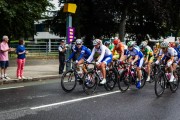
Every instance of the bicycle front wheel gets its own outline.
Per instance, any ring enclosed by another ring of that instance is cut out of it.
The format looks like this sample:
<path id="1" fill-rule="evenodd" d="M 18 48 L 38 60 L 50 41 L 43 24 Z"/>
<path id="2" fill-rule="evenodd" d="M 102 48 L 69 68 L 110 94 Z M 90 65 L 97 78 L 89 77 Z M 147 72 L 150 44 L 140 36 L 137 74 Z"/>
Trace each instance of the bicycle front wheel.
<path id="1" fill-rule="evenodd" d="M 166 83 L 163 73 L 162 72 L 157 75 L 155 75 L 155 86 L 154 87 L 156 96 L 159 97 L 164 93 Z"/>
<path id="2" fill-rule="evenodd" d="M 73 91 L 76 86 L 77 82 L 76 78 L 74 74 L 74 71 L 72 70 L 70 70 L 66 72 L 62 75 L 61 80 L 61 85 L 62 89 L 66 92 L 70 92 Z"/>
<path id="3" fill-rule="evenodd" d="M 121 73 L 120 79 L 118 79 L 118 86 L 121 91 L 124 92 L 129 88 L 130 84 L 130 75 L 129 77 L 128 72 L 129 71 L 125 70 Z"/>
<path id="4" fill-rule="evenodd" d="M 143 69 L 141 69 L 142 73 L 142 77 L 141 84 L 140 88 L 143 88 L 146 83 L 147 76 L 147 72 Z"/>
<path id="5" fill-rule="evenodd" d="M 92 70 L 90 71 L 89 71 L 84 75 L 83 80 L 83 89 L 85 93 L 89 95 L 94 93 L 97 87 L 98 79 L 96 76 L 95 72 Z"/>
<path id="6" fill-rule="evenodd" d="M 116 84 L 117 78 L 117 72 L 113 69 L 109 69 L 111 70 L 107 70 L 106 73 L 106 79 L 107 81 L 105 85 L 104 86 L 107 91 L 113 90 Z"/>

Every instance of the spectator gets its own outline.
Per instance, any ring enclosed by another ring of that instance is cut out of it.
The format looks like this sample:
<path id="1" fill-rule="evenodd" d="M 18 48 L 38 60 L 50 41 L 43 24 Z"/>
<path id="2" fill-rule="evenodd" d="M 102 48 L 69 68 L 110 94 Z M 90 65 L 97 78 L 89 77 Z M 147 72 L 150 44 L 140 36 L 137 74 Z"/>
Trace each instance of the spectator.
<path id="1" fill-rule="evenodd" d="M 0 64 L 1 68 L 1 79 L 5 80 L 10 79 L 7 75 L 6 72 L 7 72 L 7 68 L 9 65 L 9 63 L 8 52 L 13 51 L 14 51 L 14 48 L 9 48 L 8 42 L 9 40 L 8 36 L 5 35 L 5 37 L 4 35 L 2 39 L 4 40 L 0 43 L 0 62 L 1 66 Z"/>
<path id="2" fill-rule="evenodd" d="M 16 50 L 17 58 L 17 70 L 16 75 L 19 80 L 22 80 L 26 78 L 23 76 L 24 71 L 24 67 L 26 59 L 26 55 L 28 52 L 27 50 L 26 52 L 25 45 L 24 47 L 25 41 L 23 40 L 19 40 L 19 44 Z"/>
<path id="3" fill-rule="evenodd" d="M 59 50 L 59 74 L 62 74 L 64 69 L 64 65 L 65 59 L 66 48 L 65 45 L 64 40 L 61 40 L 58 50 Z"/>

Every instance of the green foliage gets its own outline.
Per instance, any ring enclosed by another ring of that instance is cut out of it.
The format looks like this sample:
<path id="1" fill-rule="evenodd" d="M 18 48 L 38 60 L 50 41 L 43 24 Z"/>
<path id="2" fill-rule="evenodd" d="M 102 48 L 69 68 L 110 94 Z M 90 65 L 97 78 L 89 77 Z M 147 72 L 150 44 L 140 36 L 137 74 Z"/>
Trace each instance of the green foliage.
<path id="1" fill-rule="evenodd" d="M 34 22 L 42 17 L 42 13 L 43 13 L 48 10 L 47 9 L 48 6 L 52 7 L 52 5 L 49 1 L 49 0 L 9 0 L 1 0 L 0 3 L 0 25 L 1 26 L 0 33 L 2 35 L 7 35 L 11 37 L 11 38 L 20 39 L 18 38 L 23 37 L 27 38 L 34 35 Z"/>

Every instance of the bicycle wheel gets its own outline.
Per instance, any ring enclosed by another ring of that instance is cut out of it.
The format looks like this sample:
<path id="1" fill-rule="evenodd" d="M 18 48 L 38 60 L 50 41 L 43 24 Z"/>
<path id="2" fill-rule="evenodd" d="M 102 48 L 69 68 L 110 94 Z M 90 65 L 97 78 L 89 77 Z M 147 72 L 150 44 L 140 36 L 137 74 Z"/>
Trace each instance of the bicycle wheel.
<path id="1" fill-rule="evenodd" d="M 126 70 L 124 70 L 121 74 L 120 79 L 118 79 L 118 86 L 121 91 L 124 92 L 129 88 L 130 84 L 130 79 L 133 79 L 129 77 L 131 76 L 128 75 L 128 71 Z"/>
<path id="2" fill-rule="evenodd" d="M 140 89 L 143 88 L 146 83 L 147 75 L 147 71 L 146 73 L 145 69 L 141 69 L 142 73 L 141 85 Z"/>
<path id="3" fill-rule="evenodd" d="M 70 71 L 65 72 L 61 78 L 61 85 L 62 89 L 66 92 L 70 92 L 73 91 L 76 86 L 77 82 L 76 78 L 74 74 L 74 71 L 72 70 L 68 70 Z"/>
<path id="4" fill-rule="evenodd" d="M 159 97 L 164 93 L 166 83 L 165 80 L 163 73 L 162 72 L 157 75 L 155 75 L 155 86 L 154 87 L 156 96 Z"/>
<path id="5" fill-rule="evenodd" d="M 95 71 L 90 70 L 92 71 L 89 71 L 84 75 L 83 80 L 83 89 L 85 93 L 89 95 L 94 93 L 97 87 L 98 79 L 96 76 L 97 75 L 93 72 Z"/>
<path id="6" fill-rule="evenodd" d="M 175 81 L 171 82 L 170 83 L 170 89 L 173 93 L 176 92 L 177 88 L 178 90 L 179 82 L 179 78 L 177 72 L 176 71 L 173 73 L 175 78 L 174 77 Z"/>
<path id="7" fill-rule="evenodd" d="M 111 70 L 107 70 L 106 73 L 106 84 L 104 86 L 107 91 L 113 90 L 116 84 L 117 78 L 117 72 L 113 69 L 109 69 Z"/>

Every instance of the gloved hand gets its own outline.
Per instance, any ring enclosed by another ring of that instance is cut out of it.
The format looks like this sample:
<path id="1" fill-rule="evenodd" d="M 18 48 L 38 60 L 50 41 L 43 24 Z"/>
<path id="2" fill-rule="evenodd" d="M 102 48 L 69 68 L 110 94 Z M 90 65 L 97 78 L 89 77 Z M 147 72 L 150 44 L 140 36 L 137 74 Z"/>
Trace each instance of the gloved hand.
<path id="1" fill-rule="evenodd" d="M 78 61 L 78 60 L 76 60 L 75 62 L 77 65 Z"/>
<path id="2" fill-rule="evenodd" d="M 97 62 L 96 61 L 96 65 L 99 65 L 101 63 Z"/>
<path id="3" fill-rule="evenodd" d="M 172 65 L 172 61 L 168 61 L 170 62 L 167 62 L 167 67 L 170 67 Z"/>
<path id="4" fill-rule="evenodd" d="M 155 63 L 155 64 L 159 64 L 159 63 L 158 59 Z"/>

